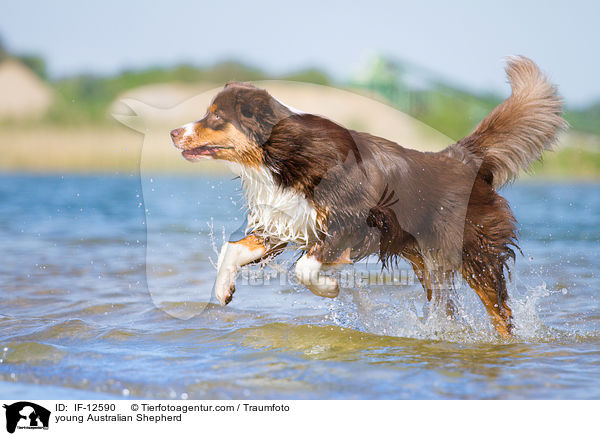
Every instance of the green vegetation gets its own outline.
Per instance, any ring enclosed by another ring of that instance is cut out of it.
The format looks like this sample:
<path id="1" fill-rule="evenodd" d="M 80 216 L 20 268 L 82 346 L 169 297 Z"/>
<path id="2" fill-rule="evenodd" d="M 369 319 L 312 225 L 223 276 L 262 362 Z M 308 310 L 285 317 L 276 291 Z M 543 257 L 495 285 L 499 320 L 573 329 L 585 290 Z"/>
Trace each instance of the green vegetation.
<path id="1" fill-rule="evenodd" d="M 353 82 L 353 86 L 368 89 L 382 97 L 394 106 L 404 111 L 450 137 L 457 139 L 464 137 L 503 99 L 496 95 L 473 93 L 445 82 L 444 78 L 418 67 L 381 58 L 375 58 L 364 74 L 361 80 Z M 567 108 L 565 117 L 573 130 L 600 136 L 600 101 L 585 108 L 574 109 Z M 417 86 L 413 85 L 414 81 L 420 82 Z"/>
<path id="2" fill-rule="evenodd" d="M 459 139 L 469 134 L 477 124 L 482 119 L 503 99 L 499 96 L 473 93 L 445 83 L 443 78 L 414 66 L 376 57 L 360 81 L 354 82 L 353 86 L 367 89 L 377 94 L 394 106 L 402 110 L 451 138 Z M 567 107 L 565 117 L 570 125 L 569 135 L 561 142 L 561 148 L 553 153 L 545 153 L 544 160 L 534 164 L 531 172 L 537 176 L 555 178 L 565 178 L 596 179 L 600 178 L 600 101 L 587 107 L 575 109 Z M 415 86 L 415 76 L 420 83 Z"/>
<path id="3" fill-rule="evenodd" d="M 187 64 L 170 67 L 153 67 L 141 70 L 132 70 L 109 76 L 84 74 L 56 80 L 47 80 L 45 61 L 40 56 L 15 56 L 7 53 L 0 41 L 0 61 L 10 56 L 18 58 L 54 89 L 56 97 L 53 104 L 44 119 L 40 120 L 40 126 L 62 129 L 68 127 L 80 131 L 90 128 L 95 130 L 107 128 L 113 121 L 109 116 L 109 108 L 118 96 L 131 89 L 146 85 L 165 83 L 210 83 L 221 84 L 231 80 L 248 81 L 275 79 L 305 82 L 332 86 L 332 79 L 324 72 L 317 69 L 306 69 L 281 75 L 274 75 L 252 66 L 235 61 L 225 61 L 203 67 Z M 451 138 L 458 139 L 463 137 L 502 100 L 501 96 L 471 92 L 447 83 L 439 76 L 415 66 L 377 57 L 359 78 L 343 84 L 336 84 L 374 93 L 393 106 L 409 114 Z M 543 167 L 536 165 L 536 173 L 563 175 L 577 175 L 583 177 L 600 177 L 600 101 L 586 108 L 568 108 L 565 117 L 571 126 L 571 132 L 581 132 L 588 135 L 571 135 L 564 149 L 549 156 Z M 20 122 L 3 120 L 2 124 L 7 127 Z"/>
<path id="4" fill-rule="evenodd" d="M 600 135 L 600 101 L 584 109 L 572 110 L 568 110 L 565 117 L 573 129 L 579 131 L 596 135 Z"/>
<path id="5" fill-rule="evenodd" d="M 407 112 L 419 120 L 452 138 L 457 140 L 468 134 L 478 122 L 486 116 L 500 101 L 498 97 L 479 96 L 438 84 L 434 89 L 415 92 L 413 97 L 414 105 L 408 108 Z"/>
<path id="6" fill-rule="evenodd" d="M 419 102 L 414 108 L 408 108 L 407 112 L 450 137 L 457 139 L 461 138 L 470 132 L 480 120 L 484 118 L 494 107 L 503 100 L 497 96 L 473 94 L 446 86 L 441 86 L 431 90 L 415 92 L 413 99 Z M 576 110 L 566 107 L 565 118 L 569 123 L 572 130 L 600 136 L 600 102 L 586 108 Z"/>
<path id="7" fill-rule="evenodd" d="M 548 153 L 544 155 L 543 161 L 537 162 L 533 165 L 531 172 L 537 176 L 552 178 L 569 178 L 576 177 L 579 179 L 598 179 L 600 172 L 600 153 L 597 149 L 593 150 L 582 148 L 571 146 L 573 147 L 564 147 L 553 153 Z"/>
<path id="8" fill-rule="evenodd" d="M 111 120 L 108 113 L 109 107 L 119 95 L 128 90 L 146 85 L 162 83 L 224 83 L 228 81 L 255 81 L 269 79 L 289 80 L 326 85 L 330 85 L 331 81 L 327 74 L 317 69 L 305 69 L 281 75 L 269 74 L 257 68 L 235 61 L 224 61 L 208 66 L 201 67 L 189 64 L 183 64 L 170 67 L 152 67 L 141 70 L 130 70 L 111 76 L 84 74 L 56 80 L 48 80 L 45 61 L 40 56 L 30 55 L 15 55 L 7 52 L 0 38 L 0 62 L 10 57 L 18 59 L 41 78 L 49 82 L 56 94 L 55 100 L 43 122 L 50 124 L 76 126 L 90 124 L 101 124 Z"/>
<path id="9" fill-rule="evenodd" d="M 68 124 L 94 123 L 106 121 L 109 106 L 121 93 L 140 86 L 161 83 L 224 83 L 231 80 L 240 81 L 252 81 L 268 79 L 294 80 L 322 84 L 326 85 L 330 83 L 328 76 L 317 70 L 305 70 L 281 76 L 273 76 L 253 67 L 234 61 L 220 62 L 210 67 L 201 68 L 190 65 L 180 65 L 169 68 L 156 67 L 137 71 L 126 71 L 115 76 L 109 77 L 82 75 L 57 81 L 52 84 L 57 91 L 57 100 L 48 115 L 48 121 L 53 123 Z"/>
<path id="10" fill-rule="evenodd" d="M 97 124 L 110 120 L 108 113 L 109 105 L 123 92 L 140 86 L 161 83 L 224 83 L 231 80 L 250 81 L 277 79 L 331 85 L 332 81 L 326 73 L 318 69 L 306 69 L 281 75 L 273 75 L 252 66 L 231 60 L 204 67 L 186 64 L 169 67 L 153 67 L 141 70 L 130 70 L 111 76 L 101 76 L 86 74 L 50 81 L 51 86 L 56 90 L 56 99 L 45 120 L 49 124 L 68 125 Z M 473 93 L 450 84 L 436 74 L 410 64 L 379 57 L 374 59 L 359 80 L 352 80 L 346 85 L 373 92 L 394 106 L 450 137 L 458 139 L 469 133 L 473 128 L 502 98 L 495 95 Z M 568 109 L 565 115 L 573 130 L 600 135 L 600 102 L 586 108 Z M 38 56 L 18 56 L 18 58 L 41 77 L 46 79 L 45 61 Z M 9 56 L 0 41 L 0 61 Z"/>

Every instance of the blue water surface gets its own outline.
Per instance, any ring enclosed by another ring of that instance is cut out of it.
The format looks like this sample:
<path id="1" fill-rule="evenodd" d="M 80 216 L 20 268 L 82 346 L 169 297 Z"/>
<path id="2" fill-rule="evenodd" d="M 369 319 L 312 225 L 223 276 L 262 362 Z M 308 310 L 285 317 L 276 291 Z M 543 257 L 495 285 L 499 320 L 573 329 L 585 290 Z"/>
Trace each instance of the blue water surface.
<path id="1" fill-rule="evenodd" d="M 503 190 L 519 220 L 522 255 L 518 254 L 509 291 L 515 318 L 515 339 L 498 339 L 472 290 L 458 289 L 459 318 L 452 320 L 430 315 L 423 290 L 411 280 L 399 287 L 356 286 L 343 289 L 338 300 L 319 299 L 285 275 L 294 261 L 294 252 L 283 256 L 276 265 L 249 267 L 229 307 L 218 307 L 211 295 L 217 246 L 243 224 L 243 206 L 238 181 L 228 177 L 192 177 L 121 175 L 51 175 L 5 174 L 0 176 L 0 391 L 1 397 L 72 398 L 259 398 L 524 399 L 600 399 L 600 184 L 524 181 Z M 359 267 L 370 269 L 371 261 Z"/>

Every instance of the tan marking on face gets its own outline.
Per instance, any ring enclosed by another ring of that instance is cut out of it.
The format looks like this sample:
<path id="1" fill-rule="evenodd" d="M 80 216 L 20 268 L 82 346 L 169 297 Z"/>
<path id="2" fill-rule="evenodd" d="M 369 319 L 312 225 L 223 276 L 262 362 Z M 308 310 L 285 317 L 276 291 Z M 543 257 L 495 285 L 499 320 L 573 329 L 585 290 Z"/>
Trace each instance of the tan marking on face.
<path id="1" fill-rule="evenodd" d="M 176 147 L 182 150 L 191 150 L 199 147 L 208 146 L 219 146 L 224 148 L 217 149 L 209 156 L 205 156 L 205 158 L 219 159 L 234 162 L 253 167 L 258 167 L 263 161 L 262 150 L 249 138 L 229 123 L 224 129 L 215 130 L 204 126 L 202 122 L 194 123 L 190 133 L 183 136 L 176 142 Z"/>
<path id="2" fill-rule="evenodd" d="M 212 104 L 209 109 L 210 114 L 211 113 L 214 113 L 217 109 L 217 108 L 216 104 Z"/>

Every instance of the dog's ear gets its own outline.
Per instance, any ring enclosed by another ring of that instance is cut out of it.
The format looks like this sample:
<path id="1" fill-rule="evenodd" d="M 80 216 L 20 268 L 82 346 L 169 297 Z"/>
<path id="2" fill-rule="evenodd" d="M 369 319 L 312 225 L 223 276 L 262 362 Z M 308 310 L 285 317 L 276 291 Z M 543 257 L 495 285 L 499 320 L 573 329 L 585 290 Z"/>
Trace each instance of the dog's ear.
<path id="1" fill-rule="evenodd" d="M 272 102 L 272 98 L 265 90 L 255 89 L 250 93 L 241 93 L 236 100 L 235 109 L 238 118 L 243 132 L 255 142 L 259 146 L 265 144 L 271 133 L 272 128 L 279 120 Z"/>

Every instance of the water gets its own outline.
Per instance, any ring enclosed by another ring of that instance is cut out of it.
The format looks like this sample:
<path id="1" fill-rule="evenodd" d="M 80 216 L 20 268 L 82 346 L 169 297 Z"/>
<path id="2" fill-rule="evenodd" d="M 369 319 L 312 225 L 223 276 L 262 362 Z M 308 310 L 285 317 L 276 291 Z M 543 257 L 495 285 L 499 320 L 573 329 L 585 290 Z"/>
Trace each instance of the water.
<path id="1" fill-rule="evenodd" d="M 397 398 L 440 399 L 525 398 L 600 399 L 600 197 L 598 184 L 521 183 L 504 190 L 520 222 L 522 256 L 518 256 L 510 289 L 517 336 L 508 342 L 497 338 L 474 292 L 464 289 L 459 293 L 459 318 L 450 321 L 429 311 L 423 291 L 416 284 L 344 288 L 337 300 L 324 300 L 293 284 L 279 284 L 278 278 L 261 287 L 251 281 L 262 273 L 289 269 L 294 255 L 286 254 L 276 269 L 251 267 L 249 284 L 239 284 L 232 304 L 222 309 L 210 299 L 215 259 L 214 246 L 243 223 L 237 180 L 226 178 L 183 178 L 160 176 L 144 181 L 143 192 L 139 176 L 56 176 L 2 175 L 0 185 L 0 396 L 16 398 Z M 150 261 L 146 280 L 146 246 Z"/>

